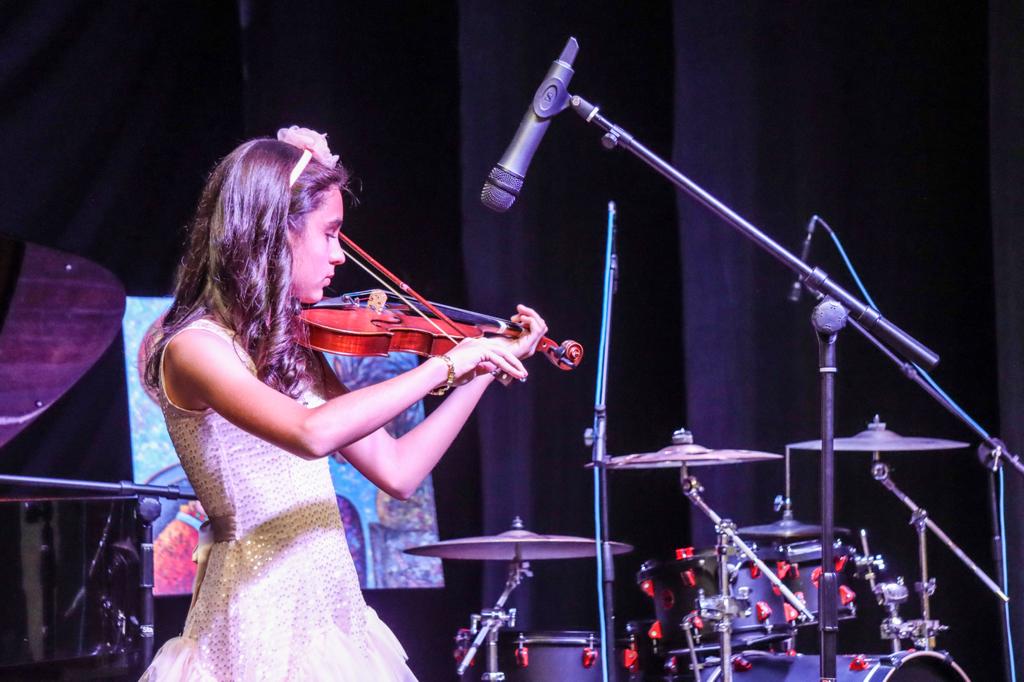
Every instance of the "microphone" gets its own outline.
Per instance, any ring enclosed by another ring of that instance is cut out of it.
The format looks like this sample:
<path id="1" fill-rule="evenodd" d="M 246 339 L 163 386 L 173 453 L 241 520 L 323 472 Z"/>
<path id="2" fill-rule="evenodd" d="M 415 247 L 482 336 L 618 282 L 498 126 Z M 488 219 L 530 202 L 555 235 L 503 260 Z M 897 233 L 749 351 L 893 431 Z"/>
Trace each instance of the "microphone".
<path id="1" fill-rule="evenodd" d="M 510 208 L 521 190 L 529 164 L 552 118 L 566 108 L 569 102 L 568 85 L 574 73 L 572 64 L 578 52 L 579 46 L 575 38 L 570 37 L 560 55 L 552 64 L 537 91 L 518 128 L 512 141 L 497 164 L 489 173 L 481 193 L 481 202 L 488 208 L 497 212 L 505 212 Z"/>
<path id="2" fill-rule="evenodd" d="M 800 256 L 800 261 L 806 263 L 808 257 L 812 239 L 819 218 L 816 214 L 811 217 L 807 225 L 806 235 L 802 244 Z M 792 285 L 788 296 L 788 300 L 795 303 L 799 301 L 802 289 L 802 285 L 799 276 L 798 276 Z"/>

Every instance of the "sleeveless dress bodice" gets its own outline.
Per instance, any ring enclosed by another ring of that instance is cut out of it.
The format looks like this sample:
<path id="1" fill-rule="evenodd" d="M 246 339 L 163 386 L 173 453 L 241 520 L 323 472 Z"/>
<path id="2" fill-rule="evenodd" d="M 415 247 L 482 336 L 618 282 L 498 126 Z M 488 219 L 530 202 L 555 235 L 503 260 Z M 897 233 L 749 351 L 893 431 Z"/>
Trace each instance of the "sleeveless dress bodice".
<path id="1" fill-rule="evenodd" d="M 393 634 L 364 602 L 352 558 L 349 552 L 327 459 L 305 460 L 238 428 L 213 410 L 191 411 L 173 405 L 164 389 L 161 363 L 160 402 L 172 440 L 186 474 L 207 514 L 231 534 L 211 546 L 182 635 L 166 642 L 141 680 L 148 682 L 168 680 L 275 680 L 400 681 L 415 680 L 405 663 L 405 653 Z M 225 328 L 205 318 L 186 327 L 215 334 L 231 344 L 251 372 L 254 365 Z M 320 391 L 308 388 L 297 400 L 309 409 L 324 402 Z"/>

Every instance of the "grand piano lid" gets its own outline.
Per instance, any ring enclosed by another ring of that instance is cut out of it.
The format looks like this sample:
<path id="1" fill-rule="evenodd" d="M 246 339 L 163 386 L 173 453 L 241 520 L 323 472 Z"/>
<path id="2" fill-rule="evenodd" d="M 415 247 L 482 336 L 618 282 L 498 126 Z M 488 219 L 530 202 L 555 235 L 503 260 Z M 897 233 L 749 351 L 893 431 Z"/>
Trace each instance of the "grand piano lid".
<path id="1" fill-rule="evenodd" d="M 98 359 L 118 334 L 124 310 L 125 298 L 123 286 L 112 273 L 84 258 L 0 235 L 0 448 L 8 442 L 66 392 Z"/>

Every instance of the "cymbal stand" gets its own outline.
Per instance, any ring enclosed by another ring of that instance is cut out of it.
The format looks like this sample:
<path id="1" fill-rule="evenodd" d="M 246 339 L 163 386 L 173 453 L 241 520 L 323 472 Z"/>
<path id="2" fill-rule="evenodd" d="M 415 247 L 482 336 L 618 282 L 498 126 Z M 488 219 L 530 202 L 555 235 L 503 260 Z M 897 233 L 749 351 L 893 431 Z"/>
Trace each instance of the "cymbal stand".
<path id="1" fill-rule="evenodd" d="M 987 576 L 945 533 L 929 516 L 926 510 L 918 505 L 892 481 L 889 466 L 880 460 L 879 453 L 875 452 L 871 470 L 873 477 L 902 502 L 911 512 L 910 524 L 914 527 L 917 535 L 920 571 L 920 581 L 915 583 L 915 588 L 919 595 L 921 606 L 922 620 L 906 621 L 905 625 L 913 625 L 913 638 L 916 647 L 931 651 L 935 646 L 935 635 L 948 628 L 931 619 L 930 597 L 935 593 L 935 579 L 929 578 L 927 555 L 927 529 L 931 530 L 990 590 L 1004 601 L 1008 601 L 1008 597 L 992 579 Z"/>
<path id="2" fill-rule="evenodd" d="M 716 628 L 720 636 L 721 662 L 721 681 L 732 682 L 731 643 L 732 620 L 749 608 L 749 593 L 733 597 L 731 593 L 731 576 L 728 557 L 734 547 L 756 565 L 798 612 L 804 621 L 812 621 L 814 617 L 804 604 L 736 533 L 734 523 L 718 515 L 702 498 L 703 488 L 695 476 L 689 476 L 685 465 L 680 468 L 680 480 L 683 494 L 714 523 L 718 538 L 716 549 L 720 594 L 711 598 L 702 598 L 699 604 L 702 617 L 706 614 L 708 618 L 717 622 Z"/>
<path id="3" fill-rule="evenodd" d="M 901 639 L 910 639 L 913 635 L 913 625 L 908 629 L 907 625 L 899 615 L 899 606 L 907 601 L 909 594 L 901 576 L 895 583 L 884 582 L 876 583 L 875 563 L 869 549 L 866 530 L 860 529 L 860 535 L 862 548 L 867 561 L 863 562 L 867 570 L 863 574 L 863 578 L 867 580 L 878 604 L 887 610 L 888 615 L 882 622 L 880 629 L 882 639 L 890 640 L 892 653 L 898 653 L 902 650 Z M 858 570 L 862 564 L 858 560 Z M 884 563 L 879 566 L 884 571 Z"/>
<path id="4" fill-rule="evenodd" d="M 472 630 L 476 636 L 457 667 L 457 676 L 461 678 L 473 661 L 477 652 L 486 639 L 487 647 L 487 659 L 486 670 L 481 677 L 481 682 L 502 682 L 506 675 L 498 670 L 497 647 L 498 634 L 501 627 L 515 627 L 516 609 L 505 610 L 504 606 L 511 593 L 518 587 L 525 578 L 533 576 L 528 563 L 522 560 L 520 550 L 517 546 L 515 557 L 510 563 L 505 588 L 492 609 L 486 610 L 472 616 Z"/>

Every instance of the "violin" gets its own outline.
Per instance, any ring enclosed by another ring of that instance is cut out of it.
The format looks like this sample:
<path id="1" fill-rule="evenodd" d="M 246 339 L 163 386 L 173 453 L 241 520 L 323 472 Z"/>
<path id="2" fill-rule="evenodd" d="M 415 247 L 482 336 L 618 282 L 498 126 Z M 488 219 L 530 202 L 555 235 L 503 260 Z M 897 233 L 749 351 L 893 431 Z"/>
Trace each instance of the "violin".
<path id="1" fill-rule="evenodd" d="M 300 311 L 300 318 L 306 327 L 306 338 L 300 342 L 310 349 L 347 356 L 384 356 L 392 352 L 407 352 L 426 357 L 444 354 L 465 338 L 496 336 L 515 339 L 525 332 L 525 327 L 514 322 L 428 301 L 418 302 L 379 290 L 366 290 L 323 300 L 314 306 Z M 566 371 L 575 369 L 583 359 L 583 346 L 576 341 L 568 340 L 558 343 L 544 336 L 537 345 L 536 352 L 541 353 L 555 366 Z"/>
<path id="2" fill-rule="evenodd" d="M 299 342 L 310 349 L 350 356 L 384 356 L 391 352 L 409 352 L 424 356 L 443 355 L 463 339 L 495 334 L 516 339 L 526 330 L 523 326 L 512 322 L 430 302 L 382 265 L 344 233 L 338 233 L 344 255 L 390 291 L 370 290 L 323 300 L 313 307 L 302 310 L 299 314 L 307 333 Z M 562 370 L 573 370 L 582 361 L 583 346 L 571 339 L 559 344 L 544 336 L 535 348 Z M 345 246 L 360 257 L 356 260 Z"/>

